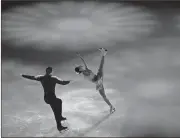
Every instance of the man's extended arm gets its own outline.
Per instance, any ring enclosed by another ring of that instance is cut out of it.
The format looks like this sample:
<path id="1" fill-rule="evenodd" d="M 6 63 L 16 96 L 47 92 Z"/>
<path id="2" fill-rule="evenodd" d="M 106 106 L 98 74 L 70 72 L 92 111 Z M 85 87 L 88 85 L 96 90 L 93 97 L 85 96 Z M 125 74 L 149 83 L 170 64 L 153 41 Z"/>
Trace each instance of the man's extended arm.
<path id="1" fill-rule="evenodd" d="M 36 76 L 26 75 L 22 74 L 21 76 L 27 79 L 33 80 L 40 81 L 40 77 Z"/>
<path id="2" fill-rule="evenodd" d="M 57 77 L 55 77 L 56 81 L 56 83 L 63 85 L 66 85 L 70 83 L 70 81 L 68 81 L 62 80 Z"/>
<path id="3" fill-rule="evenodd" d="M 79 53 L 76 53 L 77 55 L 82 61 L 85 66 L 86 70 L 88 68 L 86 62 L 85 61 Z"/>

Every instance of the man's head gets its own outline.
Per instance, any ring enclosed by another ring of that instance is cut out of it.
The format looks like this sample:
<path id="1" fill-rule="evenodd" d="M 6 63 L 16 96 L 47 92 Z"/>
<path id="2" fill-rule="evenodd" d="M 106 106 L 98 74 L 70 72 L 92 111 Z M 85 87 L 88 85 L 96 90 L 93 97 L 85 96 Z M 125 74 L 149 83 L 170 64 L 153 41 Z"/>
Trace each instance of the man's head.
<path id="1" fill-rule="evenodd" d="M 52 67 L 47 67 L 46 70 L 46 74 L 49 75 L 52 73 Z"/>
<path id="2" fill-rule="evenodd" d="M 83 66 L 80 65 L 80 66 L 75 67 L 75 71 L 77 74 L 81 74 L 84 70 Z"/>

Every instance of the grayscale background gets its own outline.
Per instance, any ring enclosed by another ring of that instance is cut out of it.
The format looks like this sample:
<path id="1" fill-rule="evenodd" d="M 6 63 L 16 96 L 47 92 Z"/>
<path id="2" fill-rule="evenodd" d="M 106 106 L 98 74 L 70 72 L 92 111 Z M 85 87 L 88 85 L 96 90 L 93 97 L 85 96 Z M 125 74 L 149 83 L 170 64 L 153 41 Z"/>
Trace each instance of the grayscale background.
<path id="1" fill-rule="evenodd" d="M 151 136 L 180 136 L 180 72 L 180 2 L 144 1 L 103 1 L 99 0 L 93 1 L 42 1 L 7 1 L 3 0 L 2 3 L 2 103 L 2 136 L 59 136 Z M 56 85 L 56 95 L 63 100 L 63 115 L 67 117 L 69 121 L 64 124 L 70 126 L 70 131 L 61 134 L 57 131 L 53 113 L 49 105 L 45 104 L 43 97 L 44 94 L 39 82 L 26 80 L 20 76 L 21 73 L 31 75 L 35 75 L 44 74 L 46 66 L 52 66 L 54 70 L 54 75 L 66 80 L 70 79 L 75 81 L 67 86 Z M 100 52 L 96 49 L 103 46 L 109 50 L 105 58 L 104 73 L 104 84 L 107 96 L 116 108 L 116 112 L 107 118 L 109 108 L 95 89 L 95 86 L 74 72 L 74 66 L 82 64 L 79 58 L 74 54 L 78 52 L 83 55 L 89 67 L 96 73 L 100 62 Z"/>

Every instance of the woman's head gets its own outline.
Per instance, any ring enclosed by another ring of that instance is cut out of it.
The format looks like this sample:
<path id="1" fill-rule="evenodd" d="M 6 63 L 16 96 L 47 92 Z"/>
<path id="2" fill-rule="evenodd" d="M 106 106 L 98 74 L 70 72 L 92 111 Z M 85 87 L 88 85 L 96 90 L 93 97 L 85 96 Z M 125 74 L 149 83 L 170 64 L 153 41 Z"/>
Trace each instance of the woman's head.
<path id="1" fill-rule="evenodd" d="M 81 74 L 84 70 L 83 66 L 77 66 L 76 68 L 75 66 L 75 71 L 77 74 Z"/>

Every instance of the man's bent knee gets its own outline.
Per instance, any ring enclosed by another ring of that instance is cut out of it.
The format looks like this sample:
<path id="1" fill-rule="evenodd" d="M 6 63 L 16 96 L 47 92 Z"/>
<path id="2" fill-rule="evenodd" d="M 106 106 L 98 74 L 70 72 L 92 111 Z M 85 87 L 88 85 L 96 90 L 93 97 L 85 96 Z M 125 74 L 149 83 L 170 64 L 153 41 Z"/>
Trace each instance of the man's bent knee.
<path id="1" fill-rule="evenodd" d="M 62 103 L 62 100 L 58 98 L 58 101 Z"/>
<path id="2" fill-rule="evenodd" d="M 62 104 L 62 100 L 58 98 L 56 100 L 56 104 Z"/>

